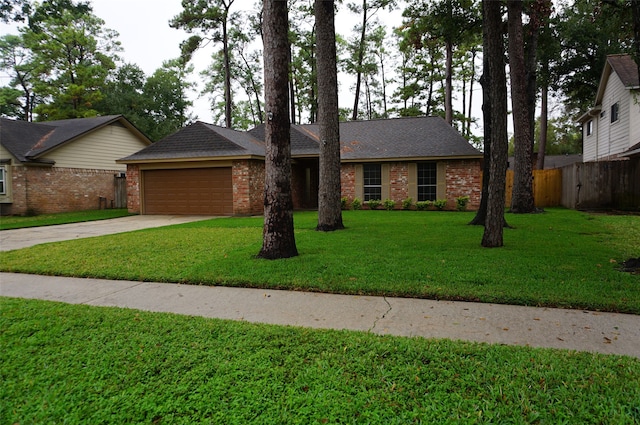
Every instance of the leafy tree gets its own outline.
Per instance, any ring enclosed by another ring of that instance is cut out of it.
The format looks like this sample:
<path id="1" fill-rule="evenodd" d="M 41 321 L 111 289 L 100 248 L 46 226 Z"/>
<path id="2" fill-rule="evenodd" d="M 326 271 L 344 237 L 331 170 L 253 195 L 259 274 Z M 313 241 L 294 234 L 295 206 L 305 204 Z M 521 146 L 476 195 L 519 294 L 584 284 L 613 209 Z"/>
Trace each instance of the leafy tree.
<path id="1" fill-rule="evenodd" d="M 31 51 L 25 47 L 22 36 L 6 35 L 0 38 L 0 69 L 4 70 L 11 78 L 9 86 L 1 88 L 2 92 L 0 103 L 0 107 L 4 116 L 17 118 L 28 121 L 32 121 L 33 117 L 33 110 L 36 98 L 34 90 L 34 75 L 35 65 Z"/>
<path id="2" fill-rule="evenodd" d="M 344 228 L 341 210 L 341 173 L 338 98 L 338 93 L 334 4 L 334 0 L 315 0 L 315 14 L 317 37 L 317 72 L 319 100 L 318 105 L 320 146 L 319 165 L 318 223 L 317 230 L 324 231 L 332 231 Z"/>
<path id="3" fill-rule="evenodd" d="M 92 14 L 90 6 L 84 3 L 76 4 L 70 1 L 60 0 L 47 2 L 37 6 L 31 18 L 29 27 L 21 30 L 27 47 L 33 52 L 35 92 L 42 97 L 44 102 L 34 108 L 39 120 L 47 120 L 94 116 L 98 113 L 94 105 L 102 99 L 101 90 L 104 86 L 110 70 L 115 69 L 116 53 L 121 50 L 119 42 L 115 41 L 118 33 L 104 28 L 104 21 Z"/>
<path id="4" fill-rule="evenodd" d="M 561 59 L 551 71 L 557 76 L 568 114 L 577 114 L 588 109 L 593 103 L 607 54 L 631 53 L 633 49 L 632 11 L 630 7 L 619 7 L 623 0 L 612 2 L 597 0 L 559 0 L 559 15 L 555 25 L 558 37 L 561 42 Z"/>
<path id="5" fill-rule="evenodd" d="M 232 128 L 243 129 L 255 126 L 262 122 L 263 118 L 261 93 L 263 89 L 261 77 L 262 72 L 261 57 L 261 52 L 257 50 L 249 50 L 249 46 L 257 34 L 249 19 L 243 13 L 235 13 L 229 18 L 230 26 L 228 33 L 228 40 L 230 79 L 230 89 L 233 94 L 243 91 L 247 100 L 242 101 L 243 108 L 239 108 L 237 101 L 233 104 L 231 110 Z M 225 57 L 222 51 L 213 53 L 211 65 L 200 74 L 207 78 L 203 94 L 208 94 L 211 101 L 211 107 L 214 114 L 214 122 L 218 122 L 222 118 L 222 123 L 226 122 L 227 105 L 224 95 L 226 88 Z"/>
<path id="6" fill-rule="evenodd" d="M 224 86 L 225 122 L 227 128 L 232 128 L 232 115 L 231 66 L 231 59 L 229 45 L 229 24 L 232 17 L 230 10 L 235 0 L 199 0 L 195 1 L 183 0 L 182 5 L 184 10 L 171 21 L 170 25 L 174 28 L 181 28 L 190 33 L 197 33 L 182 44 L 184 58 L 190 58 L 193 53 L 204 42 L 222 43 L 222 47 Z"/>
<path id="7" fill-rule="evenodd" d="M 415 47 L 415 38 L 407 32 L 411 30 L 404 26 L 396 30 L 401 59 L 401 63 L 397 71 L 399 84 L 398 88 L 393 95 L 401 105 L 398 109 L 399 116 L 439 115 L 444 114 L 442 109 L 438 109 L 438 105 L 445 104 L 439 92 L 436 88 L 436 82 L 444 80 L 444 71 L 441 65 L 443 56 L 436 41 L 430 40 L 423 40 L 420 48 Z"/>
<path id="8" fill-rule="evenodd" d="M 102 91 L 103 97 L 100 102 L 96 105 L 96 109 L 102 114 L 107 115 L 113 115 L 122 114 L 139 129 L 148 136 L 155 131 L 156 124 L 148 113 L 149 101 L 144 90 L 145 85 L 147 78 L 144 72 L 138 65 L 132 64 L 123 64 L 109 79 L 106 85 Z"/>
<path id="9" fill-rule="evenodd" d="M 25 18 L 29 16 L 31 9 L 31 3 L 27 0 L 2 0 L 0 3 L 0 21 L 7 23 L 12 21 L 15 22 L 21 22 L 25 20 Z"/>
<path id="10" fill-rule="evenodd" d="M 547 155 L 557 155 L 580 154 L 582 151 L 582 135 L 580 130 L 575 124 L 570 116 L 562 115 L 561 116 L 549 119 L 547 127 L 546 148 L 545 150 Z M 535 139 L 537 143 L 534 147 L 539 153 L 542 149 L 539 145 L 542 140 L 541 133 L 543 126 L 537 125 L 535 131 Z M 542 116 L 537 119 L 538 123 L 542 120 Z"/>
<path id="11" fill-rule="evenodd" d="M 362 0 L 362 3 L 347 3 L 348 8 L 354 13 L 361 15 L 362 19 L 361 24 L 354 29 L 359 32 L 359 38 L 355 45 L 355 61 L 351 67 L 356 76 L 356 84 L 354 94 L 354 104 L 352 116 L 352 120 L 358 119 L 358 107 L 360 99 L 360 95 L 365 62 L 365 56 L 368 49 L 367 34 L 370 30 L 370 24 L 374 16 L 381 10 L 394 8 L 397 4 L 397 0 Z"/>
<path id="12" fill-rule="evenodd" d="M 20 97 L 22 96 L 22 91 L 9 87 L 0 87 L 0 116 L 8 117 L 11 118 L 24 119 Z"/>
<path id="13" fill-rule="evenodd" d="M 453 64 L 454 52 L 458 46 L 468 44 L 470 40 L 477 39 L 477 34 L 480 30 L 479 12 L 475 0 L 441 0 L 433 2 L 422 0 L 410 4 L 403 13 L 405 24 L 409 29 L 406 34 L 411 41 L 410 45 L 417 49 L 421 49 L 427 40 L 436 41 L 440 47 L 443 43 L 445 54 L 445 119 L 449 124 L 453 123 L 453 109 L 452 105 L 453 91 Z"/>
<path id="14" fill-rule="evenodd" d="M 291 258 L 298 255 L 295 241 L 293 217 L 293 206 L 291 180 L 291 155 L 290 124 L 288 110 L 289 48 L 289 34 L 287 2 L 279 0 L 263 0 L 263 24 L 265 87 L 265 108 L 267 115 L 265 130 L 265 146 L 266 144 L 263 244 L 257 257 L 267 259 Z"/>
<path id="15" fill-rule="evenodd" d="M 291 25 L 289 36 L 290 44 L 290 95 L 291 123 L 302 123 L 304 116 L 310 122 L 316 122 L 318 118 L 318 93 L 316 69 L 316 25 L 313 19 L 314 13 L 313 0 L 292 2 L 290 9 Z"/>
<path id="16" fill-rule="evenodd" d="M 174 59 L 163 62 L 163 66 L 155 71 L 146 81 L 143 88 L 146 108 L 146 114 L 152 122 L 152 128 L 145 133 L 153 140 L 158 140 L 176 131 L 195 119 L 187 112 L 193 103 L 188 99 L 188 91 L 192 89 L 195 84 L 188 82 L 188 75 L 193 72 L 193 66 L 188 65 L 181 59 Z"/>

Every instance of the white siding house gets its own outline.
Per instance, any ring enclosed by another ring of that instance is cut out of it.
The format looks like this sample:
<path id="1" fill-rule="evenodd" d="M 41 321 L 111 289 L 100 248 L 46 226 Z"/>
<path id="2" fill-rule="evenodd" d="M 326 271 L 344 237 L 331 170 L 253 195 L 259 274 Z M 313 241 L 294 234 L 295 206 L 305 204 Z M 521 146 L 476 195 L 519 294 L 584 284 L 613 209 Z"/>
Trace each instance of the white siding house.
<path id="1" fill-rule="evenodd" d="M 629 55 L 609 55 L 607 59 L 600 82 L 594 106 L 578 119 L 583 131 L 583 162 L 604 160 L 623 159 L 627 153 L 637 148 L 640 143 L 640 86 L 637 65 Z"/>

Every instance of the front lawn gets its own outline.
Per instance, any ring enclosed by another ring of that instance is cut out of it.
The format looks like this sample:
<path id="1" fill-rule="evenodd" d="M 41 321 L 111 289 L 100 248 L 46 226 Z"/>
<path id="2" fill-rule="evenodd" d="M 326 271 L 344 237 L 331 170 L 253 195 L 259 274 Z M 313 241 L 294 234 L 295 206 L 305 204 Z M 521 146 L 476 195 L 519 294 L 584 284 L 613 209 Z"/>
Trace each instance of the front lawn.
<path id="1" fill-rule="evenodd" d="M 5 230 L 22 228 L 43 226 L 64 224 L 91 221 L 116 218 L 132 215 L 125 209 L 105 209 L 103 210 L 95 210 L 64 213 L 48 214 L 44 214 L 33 216 L 4 216 L 0 218 L 0 230 Z"/>
<path id="2" fill-rule="evenodd" d="M 344 211 L 346 230 L 328 233 L 316 232 L 317 214 L 312 212 L 296 213 L 295 218 L 299 257 L 275 261 L 255 259 L 262 242 L 262 217 L 218 219 L 102 237 L 55 243 L 0 253 L 1 271 L 132 280 L 307 290 L 352 294 L 366 294 L 446 299 L 615 311 L 640 314 L 640 276 L 618 271 L 620 263 L 632 257 L 640 257 L 640 221 L 638 217 L 594 215 L 563 209 L 551 209 L 543 214 L 506 216 L 513 229 L 505 229 L 505 248 L 487 249 L 480 246 L 483 228 L 467 225 L 474 213 L 401 211 Z"/>
<path id="3" fill-rule="evenodd" d="M 631 424 L 640 422 L 640 362 L 635 358 L 555 350 L 373 335 L 359 332 L 315 330 L 244 323 L 113 308 L 102 308 L 41 301 L 0 298 L 0 417 L 5 424 L 197 424 L 321 424 L 354 423 L 383 424 L 436 423 L 440 424 L 517 423 Z"/>

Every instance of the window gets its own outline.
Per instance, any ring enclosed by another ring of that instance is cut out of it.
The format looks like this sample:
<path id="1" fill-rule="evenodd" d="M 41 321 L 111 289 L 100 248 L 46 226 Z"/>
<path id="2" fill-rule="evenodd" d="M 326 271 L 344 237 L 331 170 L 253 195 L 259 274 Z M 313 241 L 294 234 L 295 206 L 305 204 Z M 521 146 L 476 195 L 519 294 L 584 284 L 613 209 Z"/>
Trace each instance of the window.
<path id="1" fill-rule="evenodd" d="M 417 201 L 436 201 L 437 175 L 437 168 L 435 162 L 430 162 L 428 163 L 419 163 L 417 167 L 418 183 L 417 181 L 418 197 Z"/>
<path id="2" fill-rule="evenodd" d="M 0 195 L 6 195 L 6 169 L 4 165 L 0 166 Z"/>
<path id="3" fill-rule="evenodd" d="M 617 122 L 618 118 L 619 106 L 617 102 L 615 104 L 611 105 L 611 123 Z"/>
<path id="4" fill-rule="evenodd" d="M 586 135 L 589 136 L 592 134 L 593 130 L 593 121 L 591 120 L 589 120 L 586 125 Z"/>
<path id="5" fill-rule="evenodd" d="M 382 196 L 382 179 L 381 164 L 363 164 L 363 170 L 364 182 L 363 186 L 364 192 L 364 201 L 375 200 L 381 200 Z"/>

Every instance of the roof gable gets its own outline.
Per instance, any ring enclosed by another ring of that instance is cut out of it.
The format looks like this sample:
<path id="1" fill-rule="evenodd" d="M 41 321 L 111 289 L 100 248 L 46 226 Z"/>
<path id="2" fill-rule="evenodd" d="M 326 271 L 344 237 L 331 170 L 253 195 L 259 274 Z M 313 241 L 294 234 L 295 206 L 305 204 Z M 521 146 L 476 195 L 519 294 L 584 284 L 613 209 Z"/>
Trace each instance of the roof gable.
<path id="1" fill-rule="evenodd" d="M 604 96 L 604 92 L 612 72 L 614 71 L 626 89 L 635 89 L 640 88 L 640 83 L 639 79 L 638 68 L 635 62 L 630 55 L 622 54 L 615 55 L 608 55 L 604 67 L 596 96 L 595 105 L 601 105 Z"/>
<path id="2" fill-rule="evenodd" d="M 121 161 L 131 161 L 169 159 L 200 158 L 218 156 L 222 157 L 254 155 L 264 156 L 264 144 L 250 135 L 251 134 L 212 125 L 199 121 L 187 126 L 134 154 L 122 159 Z"/>
<path id="3" fill-rule="evenodd" d="M 38 123 L 13 120 L 2 118 L 0 125 L 0 143 L 21 162 L 43 162 L 42 158 L 46 153 L 110 124 L 120 123 L 127 128 L 146 144 L 151 144 L 150 140 L 121 115 L 111 115 L 109 116 L 52 121 Z"/>

